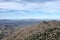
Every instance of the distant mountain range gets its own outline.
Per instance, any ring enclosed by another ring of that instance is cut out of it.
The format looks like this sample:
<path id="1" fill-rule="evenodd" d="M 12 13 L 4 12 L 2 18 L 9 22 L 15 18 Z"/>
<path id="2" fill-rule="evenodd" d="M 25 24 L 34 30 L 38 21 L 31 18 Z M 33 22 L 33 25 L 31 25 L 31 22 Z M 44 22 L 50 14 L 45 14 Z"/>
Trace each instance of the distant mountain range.
<path id="1" fill-rule="evenodd" d="M 18 27 L 24 27 L 30 25 L 32 25 L 40 23 L 40 20 L 36 19 L 29 19 L 17 20 L 9 20 L 3 19 L 5 20 L 0 20 L 0 28 L 2 25 L 2 27 L 6 25 L 13 28 Z"/>

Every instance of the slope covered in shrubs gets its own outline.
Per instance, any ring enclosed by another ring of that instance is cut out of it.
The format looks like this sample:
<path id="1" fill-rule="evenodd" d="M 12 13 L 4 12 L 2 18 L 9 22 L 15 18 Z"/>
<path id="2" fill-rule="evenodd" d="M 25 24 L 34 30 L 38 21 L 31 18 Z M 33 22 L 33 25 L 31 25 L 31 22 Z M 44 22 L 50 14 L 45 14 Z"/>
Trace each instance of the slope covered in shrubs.
<path id="1" fill-rule="evenodd" d="M 58 28 L 52 28 L 54 29 L 49 29 L 44 31 L 43 33 L 39 32 L 37 32 L 34 34 L 29 35 L 26 39 L 25 37 L 25 40 L 60 40 L 60 29 Z"/>
<path id="2" fill-rule="evenodd" d="M 17 30 L 13 33 L 8 36 L 9 37 L 4 38 L 4 40 L 60 40 L 60 21 L 57 21 L 53 20 L 51 21 L 41 21 L 40 24 L 38 24 L 31 26 L 23 28 L 18 28 L 18 30 Z"/>

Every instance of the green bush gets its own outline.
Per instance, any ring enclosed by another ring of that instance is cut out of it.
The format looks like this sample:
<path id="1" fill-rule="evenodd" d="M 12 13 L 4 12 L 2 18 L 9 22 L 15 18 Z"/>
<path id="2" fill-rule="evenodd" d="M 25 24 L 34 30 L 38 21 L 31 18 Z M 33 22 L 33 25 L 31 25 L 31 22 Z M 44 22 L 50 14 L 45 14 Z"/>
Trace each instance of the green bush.
<path id="1" fill-rule="evenodd" d="M 0 33 L 0 40 L 4 37 L 3 33 Z"/>
<path id="2" fill-rule="evenodd" d="M 25 40 L 60 40 L 60 32 L 59 28 L 55 28 L 51 29 L 45 30 L 45 32 L 41 33 L 42 32 L 38 32 L 27 37 Z"/>

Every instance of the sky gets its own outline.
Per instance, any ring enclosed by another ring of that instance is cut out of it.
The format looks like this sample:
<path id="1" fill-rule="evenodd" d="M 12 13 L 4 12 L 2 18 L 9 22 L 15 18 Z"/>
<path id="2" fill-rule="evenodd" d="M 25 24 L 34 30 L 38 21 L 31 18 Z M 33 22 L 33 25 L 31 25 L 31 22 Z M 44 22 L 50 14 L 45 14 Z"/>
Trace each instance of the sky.
<path id="1" fill-rule="evenodd" d="M 60 0 L 0 0 L 0 19 L 60 19 Z"/>

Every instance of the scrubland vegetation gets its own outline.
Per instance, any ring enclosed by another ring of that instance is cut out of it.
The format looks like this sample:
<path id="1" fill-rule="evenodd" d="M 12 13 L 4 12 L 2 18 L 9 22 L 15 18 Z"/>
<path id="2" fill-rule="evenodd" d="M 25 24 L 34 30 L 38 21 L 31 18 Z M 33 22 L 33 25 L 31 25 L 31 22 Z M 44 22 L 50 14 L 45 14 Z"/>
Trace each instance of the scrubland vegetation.
<path id="1" fill-rule="evenodd" d="M 52 21 L 41 21 L 39 24 L 32 25 L 27 27 L 19 28 L 13 31 L 12 29 L 9 28 L 6 28 L 4 30 L 2 29 L 0 30 L 1 32 L 0 32 L 0 40 L 60 40 L 60 21 L 52 20 Z M 9 34 L 6 36 L 6 34 Z M 2 32 L 1 30 L 3 30 Z M 7 32 L 6 32 L 7 31 Z"/>

